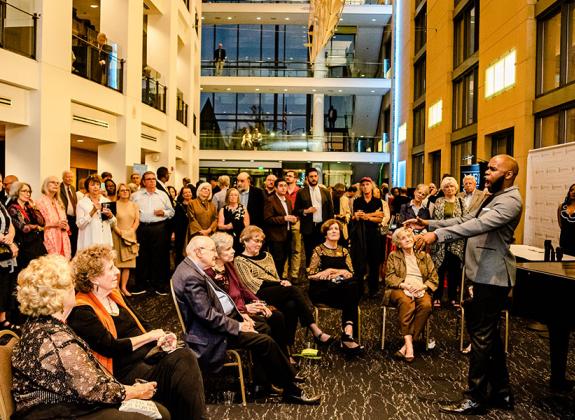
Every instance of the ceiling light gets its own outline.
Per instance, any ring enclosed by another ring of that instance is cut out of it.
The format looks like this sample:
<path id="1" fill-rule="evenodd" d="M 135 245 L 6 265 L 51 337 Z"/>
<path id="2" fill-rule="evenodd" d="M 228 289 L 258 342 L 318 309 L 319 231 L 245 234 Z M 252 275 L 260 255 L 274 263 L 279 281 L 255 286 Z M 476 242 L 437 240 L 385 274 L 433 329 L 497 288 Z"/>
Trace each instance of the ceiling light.
<path id="1" fill-rule="evenodd" d="M 232 18 L 233 17 L 229 16 L 228 15 L 227 20 L 232 20 Z"/>
<path id="2" fill-rule="evenodd" d="M 285 17 L 284 20 L 288 21 L 291 19 L 289 17 Z"/>
<path id="3" fill-rule="evenodd" d="M 375 90 L 371 90 L 371 93 L 375 93 Z"/>
<path id="4" fill-rule="evenodd" d="M 261 89 L 257 88 L 254 90 L 258 91 Z"/>
<path id="5" fill-rule="evenodd" d="M 257 16 L 259 17 L 256 17 L 256 20 L 259 20 L 257 21 L 261 20 L 261 17 Z"/>
<path id="6" fill-rule="evenodd" d="M 254 161 L 255 160 L 251 160 L 249 161 L 253 163 Z"/>
<path id="7" fill-rule="evenodd" d="M 76 142 L 78 143 L 82 143 L 85 141 L 82 139 L 77 139 Z"/>
<path id="8" fill-rule="evenodd" d="M 341 89 L 337 89 L 339 90 L 337 91 L 341 93 L 343 91 Z"/>
<path id="9" fill-rule="evenodd" d="M 221 159 L 222 162 L 225 162 L 227 160 L 225 159 Z"/>
<path id="10" fill-rule="evenodd" d="M 312 89 L 312 92 L 316 92 L 317 90 L 316 89 Z"/>
<path id="11" fill-rule="evenodd" d="M 201 16 L 203 17 L 200 19 L 205 20 L 205 16 Z"/>
<path id="12" fill-rule="evenodd" d="M 95 9 L 96 8 L 100 7 L 96 4 L 91 4 L 90 7 Z"/>
<path id="13" fill-rule="evenodd" d="M 377 20 L 374 18 L 372 18 L 371 21 L 374 22 Z"/>
<path id="14" fill-rule="evenodd" d="M 230 91 L 232 89 L 228 87 L 227 89 L 226 87 L 226 91 Z"/>
<path id="15" fill-rule="evenodd" d="M 287 89 L 283 89 L 284 92 L 287 92 L 289 90 Z"/>

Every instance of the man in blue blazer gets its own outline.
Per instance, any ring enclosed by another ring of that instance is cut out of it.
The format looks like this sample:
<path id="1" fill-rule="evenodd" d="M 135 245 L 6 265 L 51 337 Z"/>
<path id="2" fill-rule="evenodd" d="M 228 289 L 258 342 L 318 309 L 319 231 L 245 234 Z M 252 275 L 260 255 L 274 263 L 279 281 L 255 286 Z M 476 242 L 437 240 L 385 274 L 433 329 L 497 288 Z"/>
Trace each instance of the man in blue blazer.
<path id="1" fill-rule="evenodd" d="M 498 327 L 499 319 L 504 308 L 511 288 L 515 284 L 516 270 L 515 259 L 509 248 L 514 238 L 514 232 L 520 220 L 522 211 L 522 200 L 518 188 L 513 185 L 518 172 L 518 163 L 510 155 L 497 155 L 490 159 L 485 175 L 485 183 L 491 195 L 484 200 L 477 211 L 459 218 L 425 221 L 418 219 L 418 223 L 428 225 L 434 231 L 418 236 L 416 241 L 418 248 L 436 242 L 447 242 L 466 238 L 465 265 L 467 279 L 473 283 L 471 299 L 465 303 L 467 326 L 472 344 L 468 380 L 468 389 L 461 401 L 441 407 L 441 411 L 466 415 L 473 414 L 483 414 L 491 407 L 512 410 L 514 406 L 513 396 L 511 392 L 505 354 Z"/>
<path id="2" fill-rule="evenodd" d="M 252 351 L 255 363 L 261 368 L 256 372 L 261 376 L 267 376 L 267 381 L 284 389 L 283 401 L 289 403 L 316 405 L 320 403 L 320 396 L 307 397 L 297 385 L 294 372 L 278 344 L 268 334 L 259 334 L 253 329 L 253 324 L 243 319 L 230 296 L 220 288 L 205 274 L 204 270 L 214 266 L 216 257 L 216 245 L 210 237 L 196 236 L 189 243 L 186 250 L 188 256 L 179 264 L 172 278 L 175 295 L 187 332 L 185 341 L 194 352 L 202 369 L 212 373 L 218 371 L 223 365 L 227 348 L 244 348 Z"/>

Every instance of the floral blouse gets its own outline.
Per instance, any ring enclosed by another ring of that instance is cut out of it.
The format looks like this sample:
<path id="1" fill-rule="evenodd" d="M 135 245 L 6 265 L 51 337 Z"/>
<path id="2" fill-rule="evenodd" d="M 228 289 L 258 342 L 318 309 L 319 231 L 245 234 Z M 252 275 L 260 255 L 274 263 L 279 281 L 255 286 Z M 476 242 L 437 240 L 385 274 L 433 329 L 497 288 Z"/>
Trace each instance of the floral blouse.
<path id="1" fill-rule="evenodd" d="M 92 354 L 87 344 L 81 339 L 64 323 L 50 316 L 42 316 L 31 319 L 24 325 L 21 340 L 15 345 L 12 357 L 13 383 L 12 391 L 18 414 L 39 406 L 49 406 L 62 403 L 91 405 L 98 404 L 117 404 L 124 400 L 126 395 L 124 386 L 104 370 Z"/>

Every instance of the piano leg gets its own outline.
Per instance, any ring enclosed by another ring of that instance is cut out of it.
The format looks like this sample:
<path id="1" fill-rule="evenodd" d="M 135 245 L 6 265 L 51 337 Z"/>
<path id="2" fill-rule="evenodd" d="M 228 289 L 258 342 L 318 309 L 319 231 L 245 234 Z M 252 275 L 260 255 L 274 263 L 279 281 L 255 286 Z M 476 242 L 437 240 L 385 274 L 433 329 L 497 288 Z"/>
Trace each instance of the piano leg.
<path id="1" fill-rule="evenodd" d="M 551 365 L 551 375 L 550 384 L 552 388 L 563 388 L 567 382 L 566 377 L 567 360 L 570 332 L 569 325 L 563 322 L 551 321 L 548 323 L 550 351 Z"/>

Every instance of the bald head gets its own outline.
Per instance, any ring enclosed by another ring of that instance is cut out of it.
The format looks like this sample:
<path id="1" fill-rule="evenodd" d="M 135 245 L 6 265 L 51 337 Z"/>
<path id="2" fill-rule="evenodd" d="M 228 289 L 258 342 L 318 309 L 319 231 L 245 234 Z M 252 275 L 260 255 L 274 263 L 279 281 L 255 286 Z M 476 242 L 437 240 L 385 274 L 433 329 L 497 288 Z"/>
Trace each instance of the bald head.
<path id="1" fill-rule="evenodd" d="M 519 171 L 519 167 L 517 161 L 511 156 L 504 154 L 494 156 L 490 160 L 485 175 L 486 186 L 492 194 L 512 186 Z"/>
<path id="2" fill-rule="evenodd" d="M 239 191 L 241 192 L 245 191 L 249 189 L 251 179 L 250 175 L 246 172 L 241 172 L 237 177 L 237 186 Z"/>
<path id="3" fill-rule="evenodd" d="M 216 247 L 215 243 L 211 238 L 201 235 L 197 235 L 191 239 L 186 248 L 186 252 L 189 258 L 190 258 L 199 266 L 203 269 L 206 269 L 214 266 L 216 258 Z"/>

